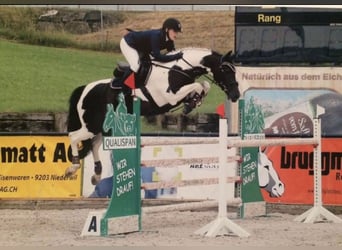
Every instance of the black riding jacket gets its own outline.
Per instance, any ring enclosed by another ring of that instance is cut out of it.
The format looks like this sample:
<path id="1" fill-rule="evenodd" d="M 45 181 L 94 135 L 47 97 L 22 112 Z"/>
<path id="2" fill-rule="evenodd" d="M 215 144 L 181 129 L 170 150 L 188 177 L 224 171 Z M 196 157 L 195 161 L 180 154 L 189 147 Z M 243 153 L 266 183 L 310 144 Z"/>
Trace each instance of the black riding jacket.
<path id="1" fill-rule="evenodd" d="M 128 45 L 137 50 L 141 57 L 146 58 L 150 53 L 156 61 L 165 62 L 169 62 L 177 59 L 177 55 L 165 55 L 160 52 L 165 49 L 169 52 L 176 49 L 172 40 L 168 40 L 166 32 L 162 29 L 153 29 L 155 30 L 137 31 L 132 31 L 125 35 L 124 38 Z"/>

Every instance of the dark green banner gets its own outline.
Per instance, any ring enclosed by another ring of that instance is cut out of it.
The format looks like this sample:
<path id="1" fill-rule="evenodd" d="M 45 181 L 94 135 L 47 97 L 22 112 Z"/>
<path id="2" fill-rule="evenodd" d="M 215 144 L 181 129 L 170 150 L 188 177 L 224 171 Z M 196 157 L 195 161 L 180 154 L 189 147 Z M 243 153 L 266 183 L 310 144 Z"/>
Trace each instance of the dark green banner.
<path id="1" fill-rule="evenodd" d="M 255 202 L 264 200 L 261 192 L 259 187 L 258 174 L 258 159 L 259 147 L 246 147 L 246 148 L 240 148 L 243 159 L 240 170 L 240 175 L 242 178 L 241 190 L 240 190 L 243 203 Z M 255 104 L 252 100 L 246 103 L 243 99 L 239 101 L 240 123 L 240 131 L 242 139 L 260 139 L 261 136 L 264 137 L 262 133 L 264 125 L 264 118 L 261 111 L 261 107 Z M 244 209 L 242 205 L 240 212 L 241 217 L 244 217 Z"/>
<path id="2" fill-rule="evenodd" d="M 140 155 L 140 100 L 134 100 L 134 110 L 133 115 L 127 112 L 124 96 L 121 93 L 118 97 L 118 104 L 115 110 L 112 104 L 108 104 L 106 116 L 103 126 L 104 131 L 111 131 L 111 136 L 107 136 L 103 138 L 103 142 L 104 150 L 111 150 L 112 154 L 111 158 L 113 169 L 113 187 L 111 200 L 106 212 L 101 222 L 101 235 L 107 235 L 107 222 L 109 218 L 121 217 L 125 216 L 138 215 L 140 221 L 141 211 L 141 190 Z M 139 220 L 139 231 L 141 224 Z"/>

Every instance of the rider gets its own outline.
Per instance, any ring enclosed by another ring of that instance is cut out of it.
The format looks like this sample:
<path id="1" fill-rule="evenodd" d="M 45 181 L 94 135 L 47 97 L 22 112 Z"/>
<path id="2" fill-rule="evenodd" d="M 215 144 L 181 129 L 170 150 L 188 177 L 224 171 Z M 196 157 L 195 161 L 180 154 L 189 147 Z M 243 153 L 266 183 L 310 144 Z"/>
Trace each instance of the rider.
<path id="1" fill-rule="evenodd" d="M 111 89 L 122 89 L 125 81 L 132 72 L 137 73 L 140 68 L 142 58 L 149 58 L 150 53 L 155 60 L 161 62 L 169 62 L 175 60 L 181 59 L 183 55 L 182 51 L 172 55 L 161 54 L 161 51 L 165 49 L 169 52 L 175 50 L 174 42 L 179 32 L 182 31 L 181 23 L 175 18 L 169 18 L 164 21 L 161 29 L 156 29 L 141 31 L 131 31 L 122 38 L 120 44 L 120 48 L 123 55 L 124 55 L 130 66 L 121 78 L 115 78 L 111 83 Z"/>

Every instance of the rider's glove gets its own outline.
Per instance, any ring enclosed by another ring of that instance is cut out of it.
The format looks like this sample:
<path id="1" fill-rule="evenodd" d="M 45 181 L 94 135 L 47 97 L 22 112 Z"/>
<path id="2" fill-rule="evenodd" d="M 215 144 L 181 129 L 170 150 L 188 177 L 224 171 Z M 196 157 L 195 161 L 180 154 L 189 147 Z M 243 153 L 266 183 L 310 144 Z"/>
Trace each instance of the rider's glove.
<path id="1" fill-rule="evenodd" d="M 175 54 L 175 60 L 179 60 L 180 59 L 183 57 L 183 52 L 178 52 L 180 53 Z"/>
<path id="2" fill-rule="evenodd" d="M 207 73 L 207 70 L 205 68 L 198 66 L 194 66 L 192 70 L 195 77 L 202 75 Z"/>

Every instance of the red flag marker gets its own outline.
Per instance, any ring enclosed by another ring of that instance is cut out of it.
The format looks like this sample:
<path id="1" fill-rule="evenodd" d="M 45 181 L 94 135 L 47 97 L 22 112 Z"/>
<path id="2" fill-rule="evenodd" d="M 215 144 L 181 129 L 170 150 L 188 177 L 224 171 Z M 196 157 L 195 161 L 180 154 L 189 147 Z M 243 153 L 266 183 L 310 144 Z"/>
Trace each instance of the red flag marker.
<path id="1" fill-rule="evenodd" d="M 135 78 L 134 73 L 135 72 L 131 73 L 125 81 L 125 84 L 131 88 L 131 89 L 135 89 Z"/>

